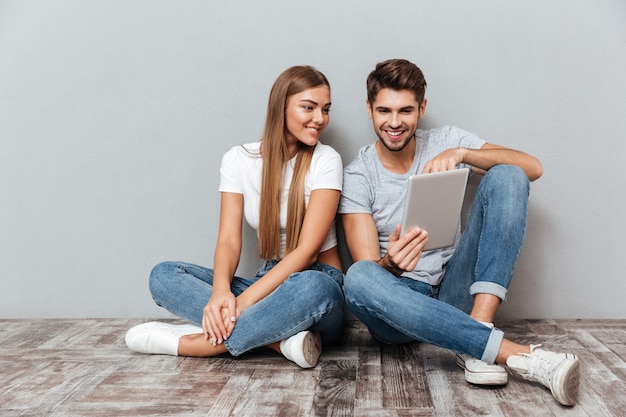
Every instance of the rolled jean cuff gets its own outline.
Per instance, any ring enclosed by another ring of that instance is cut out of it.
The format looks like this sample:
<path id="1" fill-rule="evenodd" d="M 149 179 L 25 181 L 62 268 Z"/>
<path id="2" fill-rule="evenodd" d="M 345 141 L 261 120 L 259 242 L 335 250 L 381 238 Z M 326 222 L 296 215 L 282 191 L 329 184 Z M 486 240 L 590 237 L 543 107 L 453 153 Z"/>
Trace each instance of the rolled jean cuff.
<path id="1" fill-rule="evenodd" d="M 493 282 L 483 281 L 477 281 L 471 285 L 469 291 L 470 295 L 474 296 L 475 294 L 484 293 L 493 295 L 499 298 L 503 301 L 507 301 L 506 300 L 508 289 L 498 284 Z"/>
<path id="2" fill-rule="evenodd" d="M 487 342 L 487 344 L 483 353 L 481 360 L 490 364 L 495 363 L 496 359 L 504 337 L 504 332 L 496 328 L 494 328 L 491 333 Z"/>

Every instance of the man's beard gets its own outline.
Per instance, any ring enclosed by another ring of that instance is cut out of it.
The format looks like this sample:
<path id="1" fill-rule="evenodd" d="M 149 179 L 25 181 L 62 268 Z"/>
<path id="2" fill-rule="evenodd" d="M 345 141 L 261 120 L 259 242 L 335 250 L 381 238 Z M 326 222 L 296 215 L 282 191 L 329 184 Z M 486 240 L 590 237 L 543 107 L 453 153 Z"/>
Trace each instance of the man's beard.
<path id="1" fill-rule="evenodd" d="M 407 137 L 403 142 L 399 144 L 394 144 L 397 146 L 393 147 L 389 146 L 389 145 L 383 138 L 380 134 L 378 135 L 379 139 L 385 148 L 392 152 L 399 152 L 403 150 L 410 142 L 415 136 L 415 134 L 408 136 Z"/>

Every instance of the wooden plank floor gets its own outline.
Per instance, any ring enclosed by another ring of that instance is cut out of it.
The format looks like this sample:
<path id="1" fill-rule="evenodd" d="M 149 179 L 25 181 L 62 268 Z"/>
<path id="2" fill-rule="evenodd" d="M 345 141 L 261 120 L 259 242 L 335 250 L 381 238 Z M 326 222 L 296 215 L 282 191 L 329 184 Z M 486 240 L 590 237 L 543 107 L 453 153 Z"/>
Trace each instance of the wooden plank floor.
<path id="1" fill-rule="evenodd" d="M 317 368 L 305 371 L 270 350 L 259 350 L 234 359 L 228 356 L 206 359 L 136 354 L 129 351 L 124 344 L 124 331 L 143 320 L 113 319 L 69 319 L 65 320 L 0 320 L 0 416 L 232 416 L 478 416 L 626 416 L 626 320 L 579 321 L 573 320 L 521 320 L 496 323 L 511 338 L 527 343 L 543 342 L 551 350 L 576 352 L 581 358 L 582 379 L 578 405 L 572 408 L 561 407 L 546 389 L 511 376 L 506 387 L 491 388 L 477 387 L 465 382 L 451 352 L 428 345 L 415 343 L 403 346 L 381 346 L 373 340 L 361 323 L 353 319 L 348 322 L 342 344 L 324 350 Z"/>

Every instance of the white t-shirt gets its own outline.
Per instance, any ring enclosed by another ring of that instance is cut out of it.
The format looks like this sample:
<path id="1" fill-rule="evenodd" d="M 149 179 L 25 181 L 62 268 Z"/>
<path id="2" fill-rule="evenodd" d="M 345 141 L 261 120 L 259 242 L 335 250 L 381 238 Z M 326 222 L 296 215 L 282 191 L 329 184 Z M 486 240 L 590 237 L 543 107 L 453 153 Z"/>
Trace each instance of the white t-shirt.
<path id="1" fill-rule="evenodd" d="M 258 232 L 262 169 L 262 160 L 260 154 L 261 141 L 233 147 L 223 156 L 220 170 L 221 178 L 219 191 L 243 194 L 244 198 L 244 216 L 248 224 Z M 342 190 L 343 172 L 343 165 L 340 155 L 331 147 L 318 142 L 314 151 L 309 171 L 305 178 L 305 202 L 308 206 L 311 191 L 317 189 L 327 189 Z M 280 215 L 281 239 L 281 254 L 284 254 L 286 242 L 287 201 L 295 163 L 295 157 L 287 163 L 284 181 Z M 321 251 L 327 250 L 337 245 L 335 224 L 334 221 L 322 247 Z"/>

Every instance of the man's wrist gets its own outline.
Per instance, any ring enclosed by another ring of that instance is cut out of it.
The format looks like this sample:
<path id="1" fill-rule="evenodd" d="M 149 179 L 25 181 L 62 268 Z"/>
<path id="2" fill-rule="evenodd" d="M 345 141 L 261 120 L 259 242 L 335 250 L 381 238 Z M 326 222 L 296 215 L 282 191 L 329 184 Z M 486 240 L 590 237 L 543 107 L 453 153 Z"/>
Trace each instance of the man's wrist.
<path id="1" fill-rule="evenodd" d="M 397 277 L 401 276 L 405 271 L 403 270 L 395 264 L 387 254 L 384 255 L 384 256 L 377 261 L 377 264 L 391 273 Z"/>

